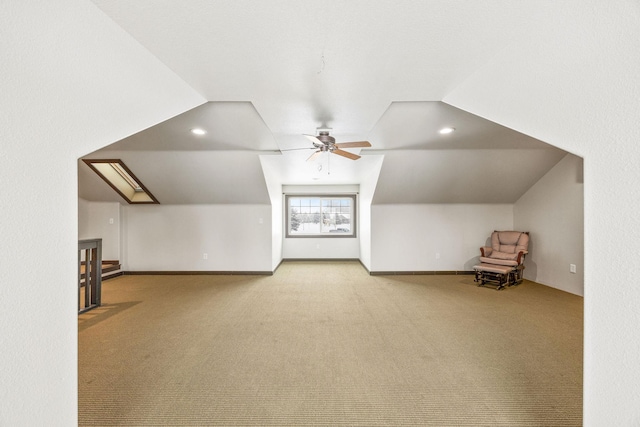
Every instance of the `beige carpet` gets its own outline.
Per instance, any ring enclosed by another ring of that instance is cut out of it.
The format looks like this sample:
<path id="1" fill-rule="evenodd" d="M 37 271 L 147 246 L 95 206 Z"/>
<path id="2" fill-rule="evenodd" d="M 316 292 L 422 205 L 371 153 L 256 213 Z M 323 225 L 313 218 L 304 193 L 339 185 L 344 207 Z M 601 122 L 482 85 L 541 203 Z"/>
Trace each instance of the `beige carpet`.
<path id="1" fill-rule="evenodd" d="M 103 283 L 103 307 L 79 316 L 79 422 L 80 426 L 209 425 L 342 425 L 365 426 L 390 425 L 445 426 L 581 426 L 582 414 L 582 374 L 583 298 L 530 282 L 501 291 L 476 287 L 471 276 L 369 276 L 358 262 L 286 262 L 271 276 L 123 276 Z"/>

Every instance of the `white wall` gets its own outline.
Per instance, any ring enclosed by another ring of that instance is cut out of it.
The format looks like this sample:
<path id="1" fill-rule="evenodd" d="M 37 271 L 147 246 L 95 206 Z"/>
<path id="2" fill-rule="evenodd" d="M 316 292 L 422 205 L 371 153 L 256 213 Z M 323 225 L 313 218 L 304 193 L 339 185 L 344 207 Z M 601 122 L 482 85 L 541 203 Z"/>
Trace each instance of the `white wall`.
<path id="1" fill-rule="evenodd" d="M 87 236 L 90 232 L 91 224 L 90 226 L 89 207 L 90 202 L 82 198 L 78 198 L 78 239 L 88 238 L 82 236 Z"/>
<path id="2" fill-rule="evenodd" d="M 371 272 L 371 207 L 381 170 L 385 157 L 384 155 L 378 156 L 376 167 L 372 167 L 369 175 L 364 178 L 360 184 L 359 205 L 359 218 L 360 222 L 359 226 L 360 244 L 360 262 Z"/>
<path id="3" fill-rule="evenodd" d="M 266 185 L 271 203 L 272 220 L 271 223 L 272 234 L 271 238 L 272 244 L 272 261 L 271 270 L 273 271 L 278 267 L 282 260 L 283 240 L 283 232 L 284 228 L 283 221 L 283 201 L 282 186 L 274 169 L 268 166 L 273 156 L 261 155 L 260 159 Z"/>
<path id="4" fill-rule="evenodd" d="M 288 259 L 358 259 L 360 246 L 358 237 L 354 238 L 284 238 L 283 258 Z"/>
<path id="5" fill-rule="evenodd" d="M 102 238 L 102 260 L 121 260 L 120 247 L 120 204 L 113 202 L 93 202 L 78 198 L 78 239 L 83 239 Z"/>
<path id="6" fill-rule="evenodd" d="M 584 206 L 583 185 L 582 181 L 583 169 L 582 159 L 568 153 L 558 164 L 525 193 L 514 205 L 514 229 L 531 232 L 530 252 L 525 261 L 524 278 L 582 296 L 584 292 L 584 223 L 583 218 Z M 576 264 L 576 273 L 570 273 L 569 264 Z"/>
<path id="7" fill-rule="evenodd" d="M 640 421 L 640 334 L 636 325 L 640 324 L 640 286 L 631 278 L 639 265 L 640 241 L 640 217 L 636 203 L 640 198 L 640 151 L 638 118 L 640 114 L 640 80 L 635 72 L 640 66 L 640 8 L 637 1 L 619 0 L 604 2 L 594 0 L 547 2 L 530 19 L 532 30 L 529 42 L 507 47 L 444 99 L 448 103 L 552 144 L 584 158 L 584 223 L 585 235 L 584 284 L 585 305 L 584 354 L 584 424 L 588 426 L 619 425 L 638 425 Z"/>
<path id="8" fill-rule="evenodd" d="M 283 223 L 283 208 L 282 210 L 283 199 L 281 191 L 278 191 L 271 199 L 272 203 L 271 207 L 272 211 L 272 222 L 271 220 L 272 234 L 271 238 L 272 244 L 272 270 L 275 270 L 283 259 L 283 238 L 284 234 L 283 232 L 284 228 Z"/>
<path id="9" fill-rule="evenodd" d="M 77 239 L 78 235 L 77 158 L 87 153 L 198 105 L 203 99 L 89 2 L 82 0 L 61 0 L 54 2 L 0 2 L 0 153 L 2 190 L 0 194 L 0 338 L 1 346 L 0 425 L 13 426 L 77 426 Z M 41 303 L 34 309 L 34 294 Z"/>
<path id="10" fill-rule="evenodd" d="M 359 229 L 356 237 L 352 238 L 345 237 L 335 238 L 312 238 L 308 237 L 300 238 L 288 238 L 284 237 L 282 256 L 286 259 L 335 259 L 339 258 L 350 259 L 358 259 L 360 255 Z M 353 194 L 359 191 L 359 185 L 331 185 L 329 186 L 283 186 L 283 193 L 288 194 Z M 282 206 L 284 211 L 284 203 Z"/>
<path id="11" fill-rule="evenodd" d="M 130 205 L 123 208 L 124 242 L 123 248 L 127 271 L 199 271 L 268 272 L 272 271 L 272 250 L 271 205 L 154 205 L 138 206 Z M 207 259 L 202 258 L 206 252 Z"/>
<path id="12" fill-rule="evenodd" d="M 359 231 L 360 235 L 360 247 L 359 249 L 361 262 L 370 272 L 371 268 L 371 198 L 360 199 Z"/>
<path id="13" fill-rule="evenodd" d="M 493 230 L 513 229 L 513 206 L 505 204 L 452 204 L 442 205 L 420 204 L 394 205 L 375 205 L 371 206 L 371 272 L 389 271 L 470 271 L 478 260 L 480 247 L 484 245 Z"/>

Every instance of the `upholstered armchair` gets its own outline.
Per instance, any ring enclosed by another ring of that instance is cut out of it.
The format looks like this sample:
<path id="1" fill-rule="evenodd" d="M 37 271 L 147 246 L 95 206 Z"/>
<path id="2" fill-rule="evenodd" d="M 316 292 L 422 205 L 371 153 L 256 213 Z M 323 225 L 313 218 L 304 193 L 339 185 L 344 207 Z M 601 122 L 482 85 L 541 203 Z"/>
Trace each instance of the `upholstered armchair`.
<path id="1" fill-rule="evenodd" d="M 488 283 L 496 285 L 498 290 L 508 286 L 521 283 L 523 279 L 524 261 L 525 257 L 528 253 L 529 237 L 529 232 L 509 231 L 494 231 L 491 236 L 491 246 L 484 246 L 480 248 L 480 264 L 474 266 L 475 274 L 475 281 L 480 282 L 478 286 L 482 286 Z"/>

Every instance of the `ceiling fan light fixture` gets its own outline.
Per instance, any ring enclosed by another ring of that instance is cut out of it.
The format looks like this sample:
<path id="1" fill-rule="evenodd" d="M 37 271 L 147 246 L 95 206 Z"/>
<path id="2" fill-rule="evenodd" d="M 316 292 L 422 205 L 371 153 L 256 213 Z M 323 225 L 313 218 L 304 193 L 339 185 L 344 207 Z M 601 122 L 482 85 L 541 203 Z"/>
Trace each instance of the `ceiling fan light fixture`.
<path id="1" fill-rule="evenodd" d="M 329 129 L 317 129 L 317 136 L 306 134 L 302 134 L 312 142 L 313 146 L 308 148 L 316 150 L 306 161 L 310 161 L 314 159 L 320 154 L 325 152 L 334 154 L 354 160 L 358 160 L 361 156 L 342 150 L 342 148 L 362 148 L 371 147 L 371 143 L 367 141 L 356 141 L 340 143 L 336 143 L 335 138 L 329 134 Z M 283 151 L 291 151 L 289 150 L 280 150 Z"/>
<path id="2" fill-rule="evenodd" d="M 455 128 L 451 127 L 445 127 L 439 130 L 440 135 L 441 134 L 449 134 L 455 131 Z"/>
<path id="3" fill-rule="evenodd" d="M 207 133 L 204 129 L 198 128 L 194 128 L 190 130 L 191 132 L 192 133 L 199 136 L 205 135 Z"/>

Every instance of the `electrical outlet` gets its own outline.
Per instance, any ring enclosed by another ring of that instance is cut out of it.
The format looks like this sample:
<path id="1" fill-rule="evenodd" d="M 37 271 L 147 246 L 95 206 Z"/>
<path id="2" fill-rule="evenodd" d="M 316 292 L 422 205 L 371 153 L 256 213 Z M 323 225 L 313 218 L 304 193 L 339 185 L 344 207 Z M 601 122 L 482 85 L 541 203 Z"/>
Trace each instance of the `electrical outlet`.
<path id="1" fill-rule="evenodd" d="M 259 224 L 263 224 L 263 218 L 259 218 L 258 222 Z"/>
<path id="2" fill-rule="evenodd" d="M 114 219 L 113 218 L 109 218 L 109 224 L 114 224 Z"/>
<path id="3" fill-rule="evenodd" d="M 320 244 L 317 244 L 316 247 L 318 249 L 320 249 Z"/>
<path id="4" fill-rule="evenodd" d="M 206 260 L 208 259 L 208 255 L 207 253 L 203 253 L 203 259 Z"/>
<path id="5" fill-rule="evenodd" d="M 574 273 L 575 275 L 576 271 L 576 265 L 574 264 L 570 264 L 570 273 Z"/>
<path id="6" fill-rule="evenodd" d="M 435 255 L 435 259 L 440 259 L 440 253 L 436 253 Z"/>

